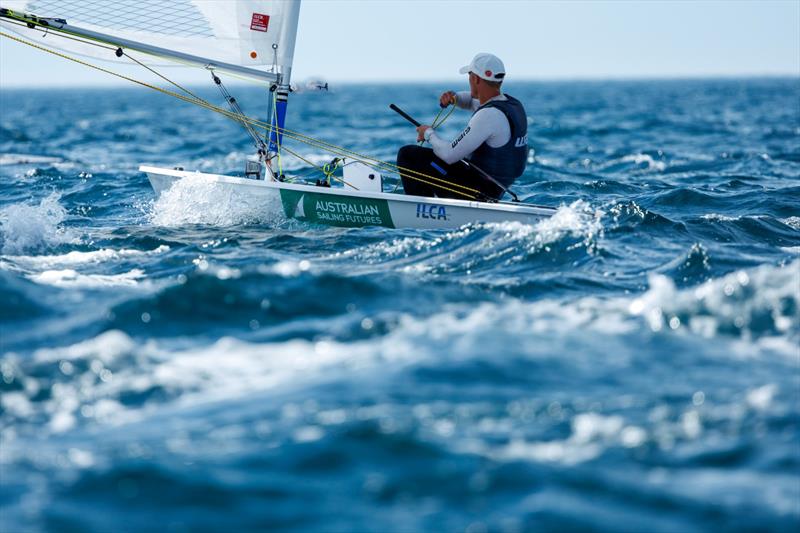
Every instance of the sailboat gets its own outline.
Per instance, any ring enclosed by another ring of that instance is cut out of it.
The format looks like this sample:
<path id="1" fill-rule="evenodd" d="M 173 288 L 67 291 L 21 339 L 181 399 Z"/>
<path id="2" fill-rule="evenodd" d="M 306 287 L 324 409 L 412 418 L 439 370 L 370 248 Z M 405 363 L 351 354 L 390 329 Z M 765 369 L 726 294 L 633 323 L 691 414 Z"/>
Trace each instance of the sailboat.
<path id="1" fill-rule="evenodd" d="M 468 223 L 517 221 L 531 224 L 556 213 L 554 208 L 523 203 L 489 200 L 473 189 L 403 168 L 412 178 L 455 192 L 459 199 L 411 196 L 394 191 L 383 175 L 401 170 L 394 165 L 289 129 L 285 125 L 301 0 L 232 0 L 222 2 L 199 0 L 0 0 L 0 27 L 17 35 L 0 31 L 0 35 L 139 84 L 224 115 L 241 123 L 253 140 L 257 152 L 244 163 L 244 177 L 141 165 L 139 170 L 146 174 L 157 197 L 182 180 L 197 180 L 216 185 L 251 202 L 280 200 L 285 216 L 309 222 L 348 227 L 381 226 L 392 228 L 456 228 Z M 208 70 L 228 106 L 227 110 L 204 100 L 154 69 L 165 61 Z M 265 84 L 270 96 L 265 122 L 246 116 L 221 81 L 223 76 L 241 77 Z M 311 182 L 283 173 L 282 157 L 296 156 L 311 164 L 285 144 L 287 139 L 315 146 L 335 156 L 329 164 L 319 167 L 320 177 Z M 165 89 L 124 76 L 74 57 L 133 62 L 155 73 L 176 88 Z"/>

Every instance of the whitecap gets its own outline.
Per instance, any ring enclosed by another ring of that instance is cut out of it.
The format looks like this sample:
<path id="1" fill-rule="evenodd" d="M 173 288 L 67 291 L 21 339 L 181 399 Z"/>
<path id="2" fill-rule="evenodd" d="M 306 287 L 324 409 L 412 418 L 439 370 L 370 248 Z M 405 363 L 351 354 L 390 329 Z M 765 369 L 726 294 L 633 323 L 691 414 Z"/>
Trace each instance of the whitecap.
<path id="1" fill-rule="evenodd" d="M 794 229 L 800 230 L 800 216 L 793 216 L 783 219 L 779 221 L 793 228 Z"/>
<path id="2" fill-rule="evenodd" d="M 45 249 L 67 243 L 75 243 L 77 239 L 70 230 L 63 225 L 67 217 L 67 210 L 59 203 L 60 195 L 54 192 L 40 201 L 38 205 L 26 204 L 16 204 L 3 208 L 0 212 L 0 232 L 3 242 L 2 252 L 6 254 L 20 254 L 27 251 Z"/>
<path id="3" fill-rule="evenodd" d="M 656 161 L 650 154 L 644 154 L 638 153 L 625 156 L 620 160 L 623 162 L 632 162 L 637 165 L 646 165 L 647 169 L 650 170 L 663 171 L 666 167 L 666 163 L 662 161 Z"/>
<path id="4" fill-rule="evenodd" d="M 639 428 L 634 437 L 623 437 L 625 425 L 623 417 L 614 415 L 608 416 L 590 412 L 576 415 L 572 420 L 572 432 L 567 439 L 538 442 L 530 442 L 519 439 L 515 439 L 505 445 L 494 448 L 486 448 L 483 453 L 495 460 L 506 461 L 526 460 L 538 462 L 554 462 L 573 465 L 591 460 L 597 457 L 609 446 L 620 445 L 631 447 L 633 438 L 640 444 L 646 437 L 640 433 L 644 431 Z"/>
<path id="5" fill-rule="evenodd" d="M 152 250 L 120 249 L 103 249 L 91 251 L 74 251 L 64 254 L 36 256 L 7 256 L 6 259 L 20 266 L 37 269 L 42 268 L 52 268 L 56 266 L 72 266 L 88 264 L 96 264 L 164 253 L 171 249 L 166 245 L 161 245 Z"/>
<path id="6" fill-rule="evenodd" d="M 660 331 L 676 317 L 679 328 L 684 322 L 693 333 L 708 337 L 715 337 L 720 330 L 738 331 L 744 336 L 753 335 L 757 337 L 774 333 L 797 336 L 798 311 L 800 300 L 800 260 L 783 267 L 765 265 L 749 271 L 741 270 L 688 289 L 678 289 L 670 278 L 659 274 L 651 274 L 648 279 L 650 287 L 647 292 L 629 302 L 628 310 L 632 315 L 644 318 L 654 332 Z M 771 317 L 770 322 L 764 323 L 763 316 Z M 786 301 L 794 301 L 794 306 L 786 306 Z"/>
<path id="7" fill-rule="evenodd" d="M 115 360 L 124 354 L 131 352 L 137 344 L 124 332 L 117 330 L 109 330 L 95 337 L 69 346 L 56 348 L 42 348 L 34 352 L 34 359 L 39 362 L 51 362 L 64 360 L 97 359 L 107 364 Z"/>
<path id="8" fill-rule="evenodd" d="M 28 275 L 29 279 L 37 283 L 59 287 L 84 288 L 127 287 L 134 287 L 138 285 L 140 279 L 144 276 L 144 272 L 140 269 L 133 269 L 124 273 L 111 275 L 97 274 L 82 274 L 72 269 L 63 269 L 61 270 L 47 270 L 40 273 Z"/>
<path id="9" fill-rule="evenodd" d="M 660 172 L 665 170 L 667 165 L 664 161 L 658 161 L 648 154 L 638 153 L 630 154 L 617 159 L 610 160 L 599 165 L 598 170 L 603 170 L 618 166 L 620 164 L 631 163 L 641 168 L 639 170 Z M 589 166 L 587 165 L 592 162 L 588 159 L 584 159 L 584 166 Z"/>
<path id="10" fill-rule="evenodd" d="M 700 217 L 705 220 L 709 220 L 719 222 L 727 222 L 740 220 L 743 217 L 739 216 L 730 216 L 721 214 L 714 213 L 706 214 Z"/>
<path id="11" fill-rule="evenodd" d="M 487 356 L 482 347 L 494 345 L 499 334 L 515 339 L 511 352 L 515 357 L 563 360 L 563 352 L 538 339 L 570 339 L 570 364 L 628 368 L 638 351 L 630 348 L 628 335 L 652 334 L 653 324 L 661 324 L 655 335 L 710 335 L 723 341 L 713 353 L 720 357 L 755 357 L 784 351 L 796 359 L 796 319 L 784 315 L 800 307 L 800 288 L 790 282 L 799 274 L 800 261 L 786 267 L 766 267 L 736 272 L 696 287 L 679 289 L 665 276 L 653 275 L 649 290 L 637 297 L 600 298 L 590 297 L 568 302 L 553 300 L 527 302 L 510 298 L 499 302 L 448 306 L 427 317 L 401 315 L 388 333 L 356 341 L 301 340 L 261 343 L 224 338 L 208 346 L 179 349 L 155 341 L 140 343 L 121 332 L 108 332 L 84 342 L 35 352 L 33 368 L 21 368 L 23 381 L 27 376 L 61 376 L 67 383 L 58 390 L 59 404 L 48 407 L 54 432 L 72 428 L 76 411 L 98 420 L 119 423 L 143 417 L 168 405 L 178 408 L 250 395 L 280 388 L 306 387 L 320 380 L 350 379 L 351 374 L 379 368 L 382 375 L 425 361 L 457 361 Z M 571 435 L 565 439 L 542 442 L 515 441 L 507 447 L 488 451 L 500 460 L 529 460 L 574 463 L 591 460 L 610 446 L 630 448 L 659 437 L 617 416 L 588 412 L 574 416 Z M 670 425 L 669 438 L 696 438 L 704 433 L 703 419 L 696 404 Z M 150 390 L 169 391 L 146 405 L 122 405 L 120 398 L 130 393 Z M 775 393 L 771 388 L 750 391 L 747 403 L 755 408 L 768 407 Z M 601 362 L 594 359 L 591 350 L 580 350 L 580 343 L 606 343 Z M 41 404 L 14 398 L 17 414 L 42 409 Z M 706 317 L 715 323 L 707 332 L 696 332 L 691 324 L 694 317 Z M 431 425 L 431 438 L 461 431 L 446 424 Z M 773 323 L 756 327 L 748 323 L 750 316 L 773 317 Z M 25 392 L 30 400 L 50 377 L 34 378 L 43 381 Z M 668 326 L 672 317 L 680 316 L 681 325 L 674 329 Z M 59 365 L 44 373 L 37 365 Z M 80 395 L 75 387 L 90 387 L 88 392 Z M 739 331 L 734 326 L 743 315 L 745 320 Z M 775 343 L 775 336 L 788 342 Z M 341 421 L 342 412 L 332 418 Z"/>
<path id="12" fill-rule="evenodd" d="M 579 200 L 567 205 L 561 205 L 552 216 L 532 224 L 513 222 L 470 224 L 457 229 L 425 236 L 411 235 L 339 252 L 326 258 L 330 260 L 355 258 L 360 265 L 380 265 L 382 269 L 387 262 L 396 261 L 397 270 L 413 273 L 427 273 L 443 269 L 477 267 L 482 264 L 504 259 L 514 262 L 523 260 L 524 255 L 548 250 L 549 246 L 565 239 L 578 239 L 576 246 L 584 246 L 592 253 L 603 236 L 602 220 L 605 215 L 603 210 L 594 208 L 585 201 Z M 476 233 L 482 237 L 466 244 L 459 243 Z M 447 255 L 443 252 L 450 243 L 455 244 Z"/>
<path id="13" fill-rule="evenodd" d="M 777 385 L 773 384 L 768 384 L 748 391 L 746 398 L 747 404 L 754 409 L 762 411 L 766 410 L 771 404 L 778 389 Z"/>

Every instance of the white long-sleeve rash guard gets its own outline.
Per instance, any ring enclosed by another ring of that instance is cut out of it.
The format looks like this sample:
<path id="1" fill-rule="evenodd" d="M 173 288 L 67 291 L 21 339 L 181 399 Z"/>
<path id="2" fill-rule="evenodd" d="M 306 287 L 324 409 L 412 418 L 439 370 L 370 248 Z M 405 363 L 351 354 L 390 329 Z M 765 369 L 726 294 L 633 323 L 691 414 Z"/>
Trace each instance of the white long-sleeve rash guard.
<path id="1" fill-rule="evenodd" d="M 451 141 L 447 141 L 438 137 L 432 128 L 426 131 L 425 138 L 432 146 L 435 155 L 447 163 L 452 164 L 470 155 L 486 141 L 490 147 L 497 148 L 509 143 L 511 132 L 509 122 L 503 112 L 498 109 L 489 107 L 482 109 L 474 114 L 463 131 Z M 468 91 L 456 93 L 456 103 L 457 107 L 474 111 L 480 107 L 479 99 L 472 99 Z M 505 96 L 501 94 L 489 100 L 506 100 Z"/>

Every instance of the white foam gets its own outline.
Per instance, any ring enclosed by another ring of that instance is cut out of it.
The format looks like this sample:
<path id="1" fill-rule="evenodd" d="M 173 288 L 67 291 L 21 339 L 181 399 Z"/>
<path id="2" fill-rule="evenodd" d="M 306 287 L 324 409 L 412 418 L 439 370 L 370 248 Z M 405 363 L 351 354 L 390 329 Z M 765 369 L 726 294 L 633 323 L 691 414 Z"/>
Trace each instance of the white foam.
<path id="1" fill-rule="evenodd" d="M 796 229 L 800 230 L 800 216 L 792 216 L 785 219 L 779 220 L 783 223 L 795 229 Z"/>
<path id="2" fill-rule="evenodd" d="M 763 411 L 768 409 L 778 389 L 777 385 L 773 384 L 768 384 L 761 387 L 748 391 L 746 400 L 748 405 L 757 410 Z"/>
<path id="3" fill-rule="evenodd" d="M 532 225 L 515 222 L 489 223 L 482 226 L 492 231 L 487 238 L 482 239 L 479 245 L 481 249 L 488 251 L 503 246 L 498 240 L 517 245 L 522 244 L 530 252 L 537 250 L 568 237 L 579 238 L 586 243 L 592 242 L 601 237 L 603 228 L 601 221 L 605 214 L 602 210 L 592 208 L 588 203 L 582 200 L 578 200 L 568 205 L 561 205 L 552 216 L 541 220 Z"/>
<path id="4" fill-rule="evenodd" d="M 114 361 L 124 354 L 131 352 L 137 344 L 124 332 L 117 330 L 109 330 L 94 338 L 65 347 L 40 349 L 34 352 L 34 359 L 40 362 L 51 362 L 63 360 L 88 359 L 98 359 L 106 364 Z"/>
<path id="5" fill-rule="evenodd" d="M 58 266 L 72 266 L 101 263 L 164 253 L 170 250 L 169 246 L 161 245 L 152 250 L 121 249 L 117 250 L 111 249 L 103 249 L 85 252 L 79 251 L 73 251 L 65 254 L 37 256 L 7 256 L 6 259 L 20 266 L 31 268 L 52 268 Z"/>
<path id="6" fill-rule="evenodd" d="M 555 300 L 528 302 L 512 299 L 475 305 L 448 306 L 428 317 L 401 315 L 389 333 L 357 341 L 303 340 L 256 344 L 226 337 L 209 346 L 176 350 L 153 340 L 141 345 L 117 330 L 71 346 L 36 351 L 33 358 L 34 369 L 24 369 L 29 376 L 63 375 L 65 383 L 53 385 L 52 402 L 26 402 L 18 396 L 9 400 L 10 416 L 25 420 L 24 413 L 44 411 L 51 419 L 51 431 L 68 431 L 82 417 L 110 423 L 120 423 L 147 416 L 154 410 L 176 408 L 246 396 L 283 387 L 301 388 L 320 380 L 352 380 L 355 373 L 380 371 L 381 376 L 422 361 L 460 360 L 487 357 L 483 347 L 496 345 L 498 334 L 515 340 L 507 351 L 524 358 L 563 360 L 566 348 L 570 351 L 569 364 L 588 368 L 600 364 L 628 369 L 640 350 L 630 347 L 630 334 L 687 335 L 706 335 L 718 338 L 716 343 L 701 342 L 717 357 L 762 357 L 777 353 L 797 359 L 797 319 L 783 315 L 798 307 L 800 287 L 794 282 L 800 272 L 800 261 L 782 268 L 770 266 L 735 273 L 696 287 L 679 289 L 664 276 L 653 275 L 650 289 L 636 298 L 584 298 L 570 302 Z M 699 399 L 658 435 L 651 429 L 632 425 L 618 416 L 587 412 L 574 416 L 571 435 L 565 439 L 534 443 L 513 437 L 509 446 L 476 450 L 501 460 L 555 461 L 572 464 L 592 459 L 610 446 L 636 447 L 652 438 L 666 446 L 673 440 L 699 438 L 705 432 Z M 740 404 L 761 410 L 771 409 L 776 390 L 769 387 L 752 390 Z M 169 395 L 146 405 L 123 406 L 119 400 L 128 393 L 152 390 L 169 391 Z M 759 331 L 747 331 L 749 317 L 773 317 L 766 335 L 790 341 L 761 343 Z M 441 438 L 461 431 L 446 423 L 431 425 L 432 434 Z M 708 331 L 696 332 L 691 320 L 702 315 L 715 323 Z M 24 389 L 29 401 L 48 382 L 20 376 L 34 383 Z M 603 354 L 581 348 L 581 344 L 606 346 Z M 315 438 L 321 434 L 313 427 L 298 438 Z M 744 316 L 739 335 L 729 329 Z M 675 315 L 690 324 L 669 325 Z M 497 431 L 509 424 L 492 426 Z M 36 365 L 53 366 L 44 371 Z M 561 350 L 559 342 L 570 343 Z M 538 342 L 545 337 L 551 342 Z"/>
<path id="7" fill-rule="evenodd" d="M 708 337 L 714 337 L 720 328 L 740 330 L 743 335 L 760 334 L 751 330 L 752 322 L 755 318 L 764 315 L 771 316 L 773 329 L 784 334 L 792 334 L 792 324 L 797 324 L 799 317 L 783 314 L 792 312 L 791 307 L 786 308 L 784 300 L 793 300 L 796 306 L 800 301 L 800 260 L 781 268 L 765 265 L 749 271 L 742 270 L 705 283 L 692 289 L 678 290 L 670 278 L 653 273 L 649 277 L 650 290 L 630 302 L 628 310 L 632 315 L 644 317 L 653 331 L 660 331 L 666 327 L 677 329 L 686 325 L 680 323 L 680 316 L 688 317 L 688 327 L 692 332 Z"/>
<path id="8" fill-rule="evenodd" d="M 81 274 L 72 269 L 64 269 L 62 270 L 47 270 L 40 273 L 28 275 L 29 279 L 37 283 L 59 287 L 84 288 L 127 287 L 133 287 L 139 284 L 138 280 L 144 277 L 144 272 L 140 269 L 133 269 L 127 272 L 113 275 L 93 274 Z"/>
<path id="9" fill-rule="evenodd" d="M 711 214 L 706 214 L 701 216 L 702 219 L 720 222 L 727 222 L 740 220 L 743 217 L 739 216 L 730 216 L 719 214 L 713 213 L 709 213 Z"/>
<path id="10" fill-rule="evenodd" d="M 666 163 L 662 161 L 656 161 L 650 154 L 644 154 L 638 153 L 625 156 L 620 160 L 623 162 L 632 162 L 637 165 L 645 164 L 648 170 L 664 171 L 666 167 Z"/>
<path id="11" fill-rule="evenodd" d="M 67 217 L 67 211 L 59 202 L 61 196 L 57 193 L 51 193 L 37 205 L 25 204 L 17 204 L 6 207 L 0 210 L 0 233 L 3 238 L 3 254 L 20 254 L 27 251 L 45 249 L 65 243 L 73 243 L 77 240 L 69 229 L 65 228 L 63 224 Z"/>
<path id="12" fill-rule="evenodd" d="M 536 237 L 536 245 L 541 246 L 555 242 L 567 236 L 580 237 L 587 243 L 602 237 L 602 226 L 601 221 L 605 213 L 601 210 L 593 209 L 589 204 L 582 200 L 578 200 L 567 206 L 560 206 L 554 215 L 539 222 L 533 227 Z"/>
<path id="13" fill-rule="evenodd" d="M 31 397 L 36 394 L 36 388 L 4 400 L 4 405 L 14 410 L 3 415 L 24 419 L 31 415 L 31 410 L 49 415 L 49 429 L 55 433 L 67 431 L 74 427 L 80 417 L 116 424 L 137 420 L 156 409 L 165 408 L 163 399 L 151 408 L 141 406 L 125 407 L 118 399 L 126 393 L 158 389 L 170 391 L 174 398 L 165 402 L 177 408 L 239 397 L 243 395 L 284 386 L 291 386 L 344 373 L 348 374 L 378 363 L 384 365 L 413 360 L 416 356 L 410 341 L 395 338 L 387 342 L 379 341 L 380 349 L 376 350 L 375 342 L 341 343 L 326 341 L 313 342 L 297 340 L 273 344 L 253 344 L 226 337 L 210 346 L 177 352 L 162 348 L 154 343 L 139 345 L 123 332 L 109 331 L 95 338 L 66 347 L 37 350 L 34 354 L 35 365 L 58 366 L 57 373 L 64 373 L 64 361 L 70 361 L 66 381 L 50 385 L 53 398 L 42 402 L 30 402 Z M 322 436 L 315 428 L 302 430 L 297 437 L 305 442 Z"/>
<path id="14" fill-rule="evenodd" d="M 572 431 L 568 439 L 539 442 L 528 442 L 521 439 L 514 439 L 506 445 L 484 449 L 485 454 L 496 460 L 507 461 L 527 460 L 538 462 L 555 462 L 572 465 L 596 458 L 606 448 L 613 445 L 623 445 L 627 447 L 640 444 L 645 440 L 646 436 L 641 428 L 625 428 L 624 420 L 619 416 L 606 416 L 590 412 L 575 415 L 572 420 Z"/>
<path id="15" fill-rule="evenodd" d="M 207 177 L 197 175 L 184 178 L 176 182 L 167 190 L 162 192 L 153 205 L 150 221 L 154 225 L 172 227 L 190 224 L 206 224 L 218 226 L 227 226 L 241 224 L 271 222 L 284 217 L 278 194 L 264 195 L 251 195 L 241 192 Z"/>
<path id="16" fill-rule="evenodd" d="M 636 153 L 627 155 L 620 158 L 610 160 L 599 165 L 599 170 L 602 170 L 619 165 L 621 163 L 632 163 L 638 166 L 644 166 L 645 168 L 639 170 L 650 171 L 655 171 L 660 172 L 665 170 L 667 166 L 665 162 L 656 160 L 649 154 Z M 584 159 L 584 166 L 587 166 L 592 161 L 588 159 Z"/>
<path id="17" fill-rule="evenodd" d="M 602 210 L 592 208 L 588 203 L 578 200 L 567 206 L 561 205 L 554 215 L 532 225 L 515 222 L 492 223 L 469 225 L 445 233 L 428 236 L 408 236 L 336 253 L 326 259 L 333 260 L 340 258 L 356 258 L 363 269 L 364 264 L 378 264 L 382 267 L 388 261 L 399 260 L 397 269 L 422 273 L 441 268 L 463 268 L 467 265 L 476 265 L 502 257 L 512 261 L 521 260 L 525 254 L 545 250 L 551 245 L 566 238 L 580 238 L 580 245 L 585 245 L 592 251 L 603 235 L 602 220 L 605 214 Z M 462 241 L 475 232 L 487 232 L 481 238 L 468 244 L 463 244 L 448 253 L 428 254 L 433 250 L 437 250 L 454 241 Z"/>

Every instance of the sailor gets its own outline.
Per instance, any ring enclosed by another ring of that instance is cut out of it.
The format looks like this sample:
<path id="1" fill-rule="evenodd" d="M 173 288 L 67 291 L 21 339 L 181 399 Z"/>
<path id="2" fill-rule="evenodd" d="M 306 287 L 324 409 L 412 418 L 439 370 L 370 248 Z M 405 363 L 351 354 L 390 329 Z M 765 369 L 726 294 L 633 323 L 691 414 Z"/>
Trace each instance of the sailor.
<path id="1" fill-rule="evenodd" d="M 458 187 L 449 186 L 448 182 L 480 191 L 483 196 L 477 199 L 499 199 L 505 191 L 525 170 L 528 155 L 526 111 L 520 101 L 500 91 L 506 72 L 503 63 L 497 56 L 487 53 L 478 53 L 469 64 L 459 70 L 461 74 L 469 74 L 469 92 L 445 92 L 439 97 L 442 108 L 452 103 L 460 108 L 471 110 L 473 114 L 466 127 L 451 141 L 439 137 L 429 124 L 417 127 L 418 141 L 428 141 L 433 148 L 411 145 L 404 146 L 398 151 L 397 160 L 405 193 L 409 195 L 466 199 L 476 194 Z M 424 176 L 438 178 L 433 181 Z"/>

